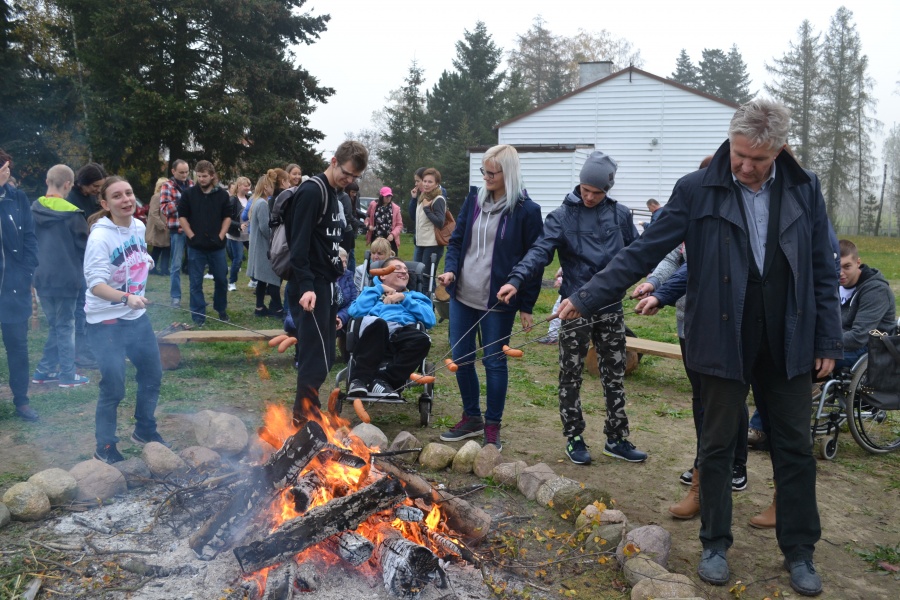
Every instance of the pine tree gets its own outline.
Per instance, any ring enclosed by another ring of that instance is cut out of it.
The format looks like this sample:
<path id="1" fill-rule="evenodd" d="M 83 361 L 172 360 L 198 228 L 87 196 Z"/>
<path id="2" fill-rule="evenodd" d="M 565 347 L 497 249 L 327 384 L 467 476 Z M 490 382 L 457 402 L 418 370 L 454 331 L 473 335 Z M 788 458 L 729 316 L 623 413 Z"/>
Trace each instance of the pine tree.
<path id="1" fill-rule="evenodd" d="M 700 89 L 701 82 L 698 68 L 693 63 L 685 49 L 682 49 L 676 62 L 676 68 L 670 77 L 673 80 L 684 85 Z"/>
<path id="2" fill-rule="evenodd" d="M 822 86 L 820 107 L 815 122 L 814 144 L 820 151 L 815 158 L 815 169 L 821 178 L 829 216 L 834 224 L 838 222 L 838 209 L 853 196 L 853 174 L 858 174 L 857 127 L 857 87 L 863 58 L 860 39 L 852 19 L 852 12 L 841 6 L 832 18 L 823 43 L 822 78 L 827 84 Z"/>
<path id="3" fill-rule="evenodd" d="M 571 91 L 566 76 L 566 60 L 563 40 L 546 28 L 544 19 L 540 15 L 534 19 L 531 30 L 517 36 L 517 48 L 509 53 L 509 63 L 512 70 L 520 75 L 525 87 L 530 94 L 532 105 L 540 105 Z"/>
<path id="4" fill-rule="evenodd" d="M 725 98 L 724 91 L 725 90 L 722 79 L 727 67 L 727 55 L 720 49 L 703 49 L 702 54 L 702 58 L 699 63 L 699 70 L 700 90 L 704 92 L 721 98 Z"/>
<path id="5" fill-rule="evenodd" d="M 777 78 L 773 85 L 765 84 L 765 90 L 792 111 L 792 126 L 789 140 L 793 150 L 801 165 L 808 166 L 812 164 L 814 120 L 818 112 L 822 82 L 820 71 L 821 50 L 820 35 L 814 32 L 812 24 L 805 19 L 798 30 L 798 38 L 796 43 L 790 42 L 788 51 L 779 59 L 775 59 L 773 65 L 766 64 L 766 70 Z"/>
<path id="6" fill-rule="evenodd" d="M 411 64 L 403 86 L 394 104 L 386 109 L 387 118 L 381 136 L 385 146 L 380 157 L 381 164 L 377 175 L 387 186 L 402 186 L 411 181 L 412 175 L 417 168 L 433 164 L 433 145 L 427 129 L 427 115 L 424 107 L 425 99 L 422 91 L 424 87 L 424 72 L 414 60 Z"/>
<path id="7" fill-rule="evenodd" d="M 722 97 L 730 100 L 739 104 L 743 104 L 751 99 L 752 95 L 750 91 L 750 80 L 746 65 L 736 45 L 733 45 L 727 54 L 722 82 Z"/>

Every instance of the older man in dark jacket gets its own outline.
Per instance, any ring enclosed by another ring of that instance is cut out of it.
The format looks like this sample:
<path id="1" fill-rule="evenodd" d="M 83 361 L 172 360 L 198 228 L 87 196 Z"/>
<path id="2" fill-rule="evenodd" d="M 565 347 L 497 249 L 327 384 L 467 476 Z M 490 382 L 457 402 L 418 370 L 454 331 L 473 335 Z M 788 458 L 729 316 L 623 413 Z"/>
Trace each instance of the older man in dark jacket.
<path id="1" fill-rule="evenodd" d="M 751 378 L 761 393 L 754 399 L 771 424 L 774 473 L 778 485 L 776 534 L 794 590 L 807 596 L 821 593 L 821 579 L 813 567 L 812 556 L 821 531 L 815 496 L 816 469 L 809 427 L 809 388 L 811 371 L 824 377 L 842 355 L 841 329 L 836 277 L 823 197 L 817 176 L 802 169 L 784 149 L 790 120 L 788 108 L 770 101 L 756 100 L 739 107 L 729 127 L 729 139 L 719 148 L 708 168 L 687 175 L 678 182 L 661 218 L 642 238 L 621 252 L 606 268 L 561 304 L 560 316 L 565 319 L 590 314 L 614 301 L 683 239 L 693 264 L 688 274 L 687 309 L 685 320 L 686 364 L 701 375 L 704 419 L 700 443 L 701 541 L 704 548 L 698 570 L 701 580 L 724 586 L 730 578 L 725 552 L 731 545 L 731 470 L 740 419 Z"/>

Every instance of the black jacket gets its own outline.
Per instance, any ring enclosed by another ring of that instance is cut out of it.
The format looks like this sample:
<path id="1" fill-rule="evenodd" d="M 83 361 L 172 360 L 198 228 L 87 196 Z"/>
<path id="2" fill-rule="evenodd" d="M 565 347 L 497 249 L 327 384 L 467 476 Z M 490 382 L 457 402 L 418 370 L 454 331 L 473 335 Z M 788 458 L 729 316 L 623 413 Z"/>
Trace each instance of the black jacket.
<path id="1" fill-rule="evenodd" d="M 68 298 L 76 298 L 84 285 L 83 261 L 89 230 L 82 210 L 76 208 L 70 203 L 61 199 L 49 198 L 46 203 L 36 200 L 32 205 L 40 265 L 34 273 L 34 286 L 40 295 Z M 73 206 L 74 210 L 57 210 Z"/>
<path id="2" fill-rule="evenodd" d="M 188 246 L 200 250 L 216 250 L 224 248 L 226 244 L 224 236 L 219 237 L 223 221 L 232 216 L 230 198 L 226 190 L 216 186 L 208 193 L 204 193 L 199 185 L 195 185 L 183 193 L 177 204 L 179 217 L 187 220 L 195 236 L 187 240 Z"/>
<path id="3" fill-rule="evenodd" d="M 27 197 L 22 191 L 6 183 L 0 190 L 0 258 L 0 322 L 13 323 L 26 321 L 31 316 L 31 288 L 33 275 L 38 265 L 38 250 L 32 213 Z"/>
<path id="4" fill-rule="evenodd" d="M 315 175 L 325 187 L 327 197 L 323 198 L 320 186 L 315 181 L 307 180 L 298 187 L 289 201 L 284 213 L 285 231 L 290 250 L 292 270 L 292 277 L 298 286 L 297 290 L 300 296 L 308 291 L 314 291 L 314 282 L 318 279 L 334 283 L 342 275 L 344 270 L 338 251 L 343 231 L 343 225 L 340 220 L 337 195 L 335 190 L 329 183 L 325 174 Z"/>

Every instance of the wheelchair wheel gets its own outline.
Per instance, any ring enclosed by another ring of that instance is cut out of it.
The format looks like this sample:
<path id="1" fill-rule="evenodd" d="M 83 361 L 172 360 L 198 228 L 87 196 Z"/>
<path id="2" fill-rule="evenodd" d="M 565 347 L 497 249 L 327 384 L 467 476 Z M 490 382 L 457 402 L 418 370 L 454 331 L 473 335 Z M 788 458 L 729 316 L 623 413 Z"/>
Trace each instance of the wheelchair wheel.
<path id="1" fill-rule="evenodd" d="M 420 426 L 424 428 L 429 426 L 431 418 L 432 406 L 432 401 L 430 397 L 422 394 L 419 399 L 418 405 L 420 417 Z"/>
<path id="2" fill-rule="evenodd" d="M 900 411 L 894 410 L 880 410 L 869 401 L 871 397 L 871 390 L 866 387 L 867 381 L 867 357 L 856 369 L 850 386 L 849 415 L 848 423 L 851 434 L 858 444 L 870 453 L 877 454 L 889 453 L 900 448 Z"/>
<path id="3" fill-rule="evenodd" d="M 424 363 L 424 375 L 434 376 L 435 372 L 435 368 L 434 363 L 427 360 Z M 424 389 L 423 393 L 429 398 L 429 402 L 433 398 L 434 394 L 434 383 L 424 384 Z"/>
<path id="4" fill-rule="evenodd" d="M 835 432 L 835 435 L 827 437 L 820 437 L 815 439 L 816 452 L 819 457 L 824 460 L 833 460 L 836 455 L 838 446 L 837 441 L 837 435 Z"/>

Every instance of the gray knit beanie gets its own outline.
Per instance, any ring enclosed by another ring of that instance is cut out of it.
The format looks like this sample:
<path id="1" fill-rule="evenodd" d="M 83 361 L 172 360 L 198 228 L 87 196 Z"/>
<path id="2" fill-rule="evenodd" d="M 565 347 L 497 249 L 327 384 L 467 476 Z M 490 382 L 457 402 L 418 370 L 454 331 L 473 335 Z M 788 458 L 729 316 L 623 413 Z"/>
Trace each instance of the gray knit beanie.
<path id="1" fill-rule="evenodd" d="M 580 183 L 589 185 L 597 188 L 607 193 L 614 185 L 617 166 L 616 161 L 601 151 L 595 151 L 588 157 L 583 166 L 580 173 Z"/>

